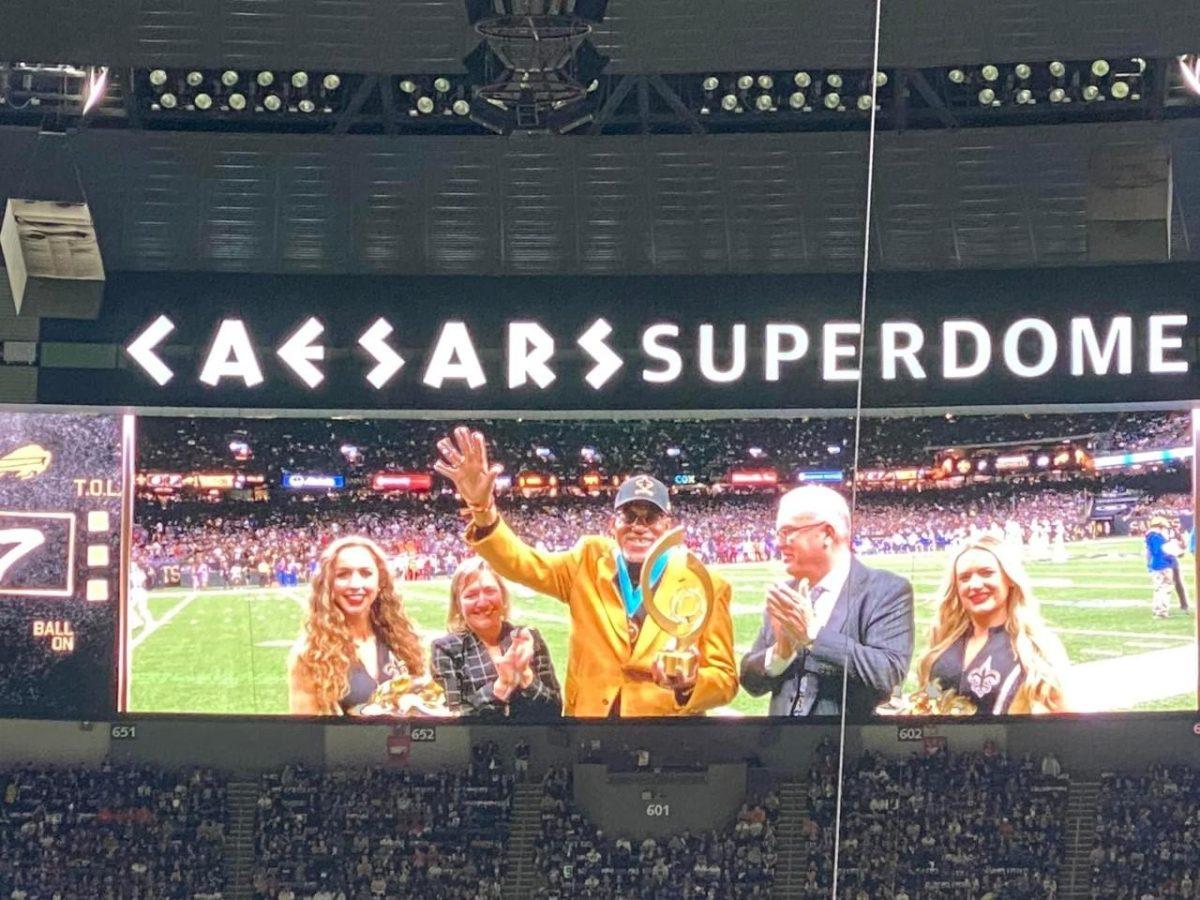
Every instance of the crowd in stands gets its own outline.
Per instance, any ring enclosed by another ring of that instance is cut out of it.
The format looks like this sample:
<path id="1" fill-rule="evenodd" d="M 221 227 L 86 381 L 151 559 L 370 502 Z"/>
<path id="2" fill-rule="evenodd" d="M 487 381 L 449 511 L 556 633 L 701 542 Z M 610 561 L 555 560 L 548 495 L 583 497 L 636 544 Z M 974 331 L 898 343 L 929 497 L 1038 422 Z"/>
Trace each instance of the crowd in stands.
<path id="1" fill-rule="evenodd" d="M 543 880 L 536 896 L 545 900 L 580 898 L 587 900 L 722 900 L 729 898 L 770 898 L 777 856 L 775 828 L 780 804 L 773 792 L 744 804 L 731 827 L 702 833 L 683 831 L 669 837 L 632 839 L 624 835 L 608 836 L 588 820 L 572 803 L 571 775 L 566 768 L 552 768 L 545 774 L 541 807 L 541 834 L 536 853 L 536 868 Z"/>
<path id="2" fill-rule="evenodd" d="M 549 471 L 572 483 L 589 470 L 613 474 L 647 471 L 669 481 L 678 473 L 691 473 L 702 484 L 723 478 L 732 467 L 772 466 L 785 478 L 798 469 L 851 468 L 857 430 L 860 467 L 932 465 L 934 452 L 941 448 L 1015 445 L 1072 438 L 1086 448 L 1131 450 L 1184 444 L 1190 420 L 1185 412 L 1127 413 L 889 417 L 863 417 L 858 429 L 852 417 L 810 417 L 770 419 L 542 420 L 502 419 L 470 423 L 486 433 L 494 456 L 512 475 L 526 470 Z M 383 469 L 429 471 L 436 456 L 436 443 L 455 423 L 435 420 L 380 420 L 145 418 L 140 427 L 138 470 L 179 473 L 239 468 L 266 475 L 268 484 L 278 484 L 283 472 L 344 473 L 352 480 Z M 230 449 L 231 443 L 244 443 L 252 457 L 239 461 Z"/>
<path id="3" fill-rule="evenodd" d="M 227 814 L 224 778 L 200 768 L 181 772 L 106 763 L 95 769 L 22 766 L 0 770 L 0 896 L 8 900 L 73 900 L 77 898 L 220 898 L 226 877 L 222 862 Z"/>
<path id="4" fill-rule="evenodd" d="M 1096 831 L 1089 858 L 1092 871 L 1091 896 L 1097 900 L 1173 900 L 1200 897 L 1200 768 L 1156 765 L 1142 776 L 1107 774 L 1102 778 L 1097 810 Z"/>
<path id="5" fill-rule="evenodd" d="M 839 896 L 859 900 L 968 900 L 1052 900 L 1058 893 L 1059 869 L 1064 855 L 1068 782 L 1054 758 L 1038 763 L 1028 756 L 1014 760 L 988 743 L 982 752 L 950 755 L 944 747 L 927 749 L 908 758 L 889 758 L 868 752 L 845 767 L 839 857 Z M 838 775 L 837 748 L 828 741 L 819 747 L 808 776 L 808 806 L 801 828 L 808 868 L 800 895 L 809 900 L 829 897 Z"/>
<path id="6" fill-rule="evenodd" d="M 426 900 L 492 900 L 501 896 L 504 856 L 512 798 L 512 775 L 503 769 L 495 744 L 475 744 L 467 771 L 423 774 L 401 769 L 372 769 L 324 772 L 294 766 L 263 778 L 256 816 L 254 895 L 273 900 L 355 900 L 385 897 L 420 897 Z"/>

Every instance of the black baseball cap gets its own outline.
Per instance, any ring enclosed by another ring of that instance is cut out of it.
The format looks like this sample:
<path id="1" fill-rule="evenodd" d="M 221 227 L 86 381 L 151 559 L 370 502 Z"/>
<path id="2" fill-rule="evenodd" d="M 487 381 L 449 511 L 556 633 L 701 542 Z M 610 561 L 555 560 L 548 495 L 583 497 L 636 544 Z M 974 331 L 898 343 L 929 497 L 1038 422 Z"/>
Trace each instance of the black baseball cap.
<path id="1" fill-rule="evenodd" d="M 665 484 L 654 477 L 644 474 L 629 477 L 622 483 L 618 489 L 614 503 L 614 509 L 619 509 L 626 504 L 637 501 L 647 502 L 657 507 L 665 513 L 670 513 L 671 507 L 668 490 Z"/>

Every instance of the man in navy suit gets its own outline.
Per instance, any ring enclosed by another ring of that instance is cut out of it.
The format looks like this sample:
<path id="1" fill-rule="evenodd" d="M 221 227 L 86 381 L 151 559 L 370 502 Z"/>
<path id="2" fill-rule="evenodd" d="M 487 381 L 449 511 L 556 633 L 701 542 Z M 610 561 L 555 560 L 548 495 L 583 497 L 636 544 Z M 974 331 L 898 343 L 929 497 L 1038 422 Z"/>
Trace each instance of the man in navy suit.
<path id="1" fill-rule="evenodd" d="M 780 553 L 792 579 L 768 588 L 763 625 L 750 652 L 741 661 L 741 684 L 753 697 L 771 692 L 770 714 L 774 716 L 841 715 L 844 676 L 848 676 L 846 686 L 846 713 L 855 719 L 867 718 L 904 680 L 913 650 L 913 591 L 910 583 L 900 576 L 863 565 L 851 553 L 850 512 L 842 495 L 822 486 L 802 486 L 781 497 L 776 523 Z M 809 592 L 799 589 L 806 580 Z"/>

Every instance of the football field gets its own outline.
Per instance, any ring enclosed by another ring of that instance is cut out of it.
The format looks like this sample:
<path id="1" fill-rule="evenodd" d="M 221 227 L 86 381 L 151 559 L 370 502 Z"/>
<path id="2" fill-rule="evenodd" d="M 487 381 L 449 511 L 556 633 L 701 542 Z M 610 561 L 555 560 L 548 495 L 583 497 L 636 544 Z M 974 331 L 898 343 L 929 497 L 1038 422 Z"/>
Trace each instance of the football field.
<path id="1" fill-rule="evenodd" d="M 1140 539 L 1110 539 L 1069 544 L 1067 561 L 1027 563 L 1046 619 L 1063 641 L 1073 665 L 1070 683 L 1072 707 L 1081 710 L 1121 709 L 1196 710 L 1196 617 L 1182 612 L 1174 602 L 1169 619 L 1153 620 L 1150 610 L 1150 587 Z M 307 588 L 219 589 L 201 592 L 173 588 L 150 593 L 149 604 L 154 623 L 133 631 L 129 711 L 220 714 L 282 714 L 287 712 L 286 656 L 300 629 Z M 761 625 L 765 587 L 784 575 L 780 563 L 713 567 L 732 584 L 734 633 L 738 658 L 750 648 Z M 915 661 L 927 646 L 938 586 L 948 557 L 943 552 L 865 557 L 866 564 L 895 571 L 912 581 L 916 599 Z M 548 645 L 562 681 L 567 654 L 568 623 L 562 603 L 515 588 L 512 621 L 538 628 Z M 443 634 L 449 579 L 401 584 L 406 609 L 426 640 Z M 752 698 L 741 691 L 723 714 L 753 715 L 766 713 L 767 698 Z M 1190 556 L 1183 560 L 1190 604 L 1195 610 L 1196 592 Z"/>

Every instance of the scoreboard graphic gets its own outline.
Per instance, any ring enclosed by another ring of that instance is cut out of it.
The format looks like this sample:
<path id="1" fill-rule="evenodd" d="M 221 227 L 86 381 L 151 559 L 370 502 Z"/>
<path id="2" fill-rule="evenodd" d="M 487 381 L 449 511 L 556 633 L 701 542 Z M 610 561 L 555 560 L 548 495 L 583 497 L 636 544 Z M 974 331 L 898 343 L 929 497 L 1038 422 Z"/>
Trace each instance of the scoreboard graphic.
<path id="1" fill-rule="evenodd" d="M 114 705 L 117 642 L 122 576 L 122 537 L 129 525 L 125 492 L 132 458 L 132 418 L 122 416 L 0 412 L 0 715 L 89 719 L 110 716 Z"/>

